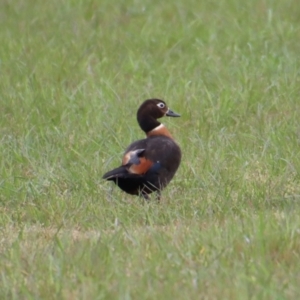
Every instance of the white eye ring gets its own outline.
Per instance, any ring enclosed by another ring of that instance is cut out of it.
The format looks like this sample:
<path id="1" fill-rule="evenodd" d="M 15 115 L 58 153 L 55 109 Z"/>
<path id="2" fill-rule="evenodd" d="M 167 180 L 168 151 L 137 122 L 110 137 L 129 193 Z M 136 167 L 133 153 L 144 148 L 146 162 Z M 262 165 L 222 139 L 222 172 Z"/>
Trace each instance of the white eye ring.
<path id="1" fill-rule="evenodd" d="M 160 108 L 164 108 L 165 106 L 165 104 L 161 102 L 156 105 Z"/>

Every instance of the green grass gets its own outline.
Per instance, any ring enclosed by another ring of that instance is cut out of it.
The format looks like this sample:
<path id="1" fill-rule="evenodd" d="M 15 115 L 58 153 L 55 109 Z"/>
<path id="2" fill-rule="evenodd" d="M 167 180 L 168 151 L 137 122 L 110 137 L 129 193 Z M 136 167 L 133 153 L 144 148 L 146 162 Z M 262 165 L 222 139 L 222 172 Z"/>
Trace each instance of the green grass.
<path id="1" fill-rule="evenodd" d="M 122 1 L 59 1 L 7 0 L 1 2 L 0 17 L 0 229 L 0 299 L 298 299 L 300 279 L 300 98 L 300 7 L 297 0 L 212 1 L 180 0 L 163 2 L 134 0 Z M 179 171 L 163 194 L 161 204 L 154 202 L 146 204 L 140 199 L 126 195 L 110 183 L 101 179 L 102 174 L 119 164 L 123 150 L 131 141 L 144 137 L 134 117 L 141 102 L 150 97 L 163 98 L 174 111 L 182 114 L 182 119 L 163 120 L 182 148 L 183 158 Z"/>

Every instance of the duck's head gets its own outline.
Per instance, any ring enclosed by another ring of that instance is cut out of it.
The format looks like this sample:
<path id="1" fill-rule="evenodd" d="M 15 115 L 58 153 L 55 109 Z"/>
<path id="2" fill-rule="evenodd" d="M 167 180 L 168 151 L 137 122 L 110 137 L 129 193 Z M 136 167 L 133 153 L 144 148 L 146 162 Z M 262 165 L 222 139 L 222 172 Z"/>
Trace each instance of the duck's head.
<path id="1" fill-rule="evenodd" d="M 165 116 L 174 117 L 180 117 L 180 115 L 172 111 L 163 100 L 157 99 L 148 99 L 142 103 L 137 112 L 137 119 L 140 126 L 143 131 L 147 133 L 151 131 L 161 125 L 162 124 L 156 120 Z"/>

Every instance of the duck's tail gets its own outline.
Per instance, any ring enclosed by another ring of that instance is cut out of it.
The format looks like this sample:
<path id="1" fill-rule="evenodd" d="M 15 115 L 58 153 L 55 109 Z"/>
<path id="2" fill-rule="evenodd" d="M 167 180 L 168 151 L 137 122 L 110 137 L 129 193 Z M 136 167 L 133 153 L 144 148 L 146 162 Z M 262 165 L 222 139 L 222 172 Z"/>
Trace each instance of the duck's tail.
<path id="1" fill-rule="evenodd" d="M 121 166 L 108 172 L 104 174 L 102 178 L 108 180 L 115 180 L 117 178 L 124 178 L 128 173 L 127 169 L 123 166 Z"/>

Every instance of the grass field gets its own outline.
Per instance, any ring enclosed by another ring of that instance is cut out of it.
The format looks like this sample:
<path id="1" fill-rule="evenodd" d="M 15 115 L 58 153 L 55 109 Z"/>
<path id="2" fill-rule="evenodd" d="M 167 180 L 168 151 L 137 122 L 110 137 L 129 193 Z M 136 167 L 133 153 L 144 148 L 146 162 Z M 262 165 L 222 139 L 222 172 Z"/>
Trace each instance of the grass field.
<path id="1" fill-rule="evenodd" d="M 209 1 L 184 0 L 165 1 L 118 0 L 63 1 L 3 0 L 0 5 L 0 222 L 0 299 L 300 299 L 300 76 L 300 7 L 297 0 Z M 103 173 L 119 165 L 123 150 L 131 141 L 144 137 L 136 122 L 136 110 L 142 101 L 154 97 L 163 98 L 173 110 L 182 114 L 182 118 L 162 120 L 182 147 L 183 161 L 175 178 L 163 193 L 161 203 L 145 203 L 139 198 L 126 195 L 112 184 L 101 179 Z"/>

